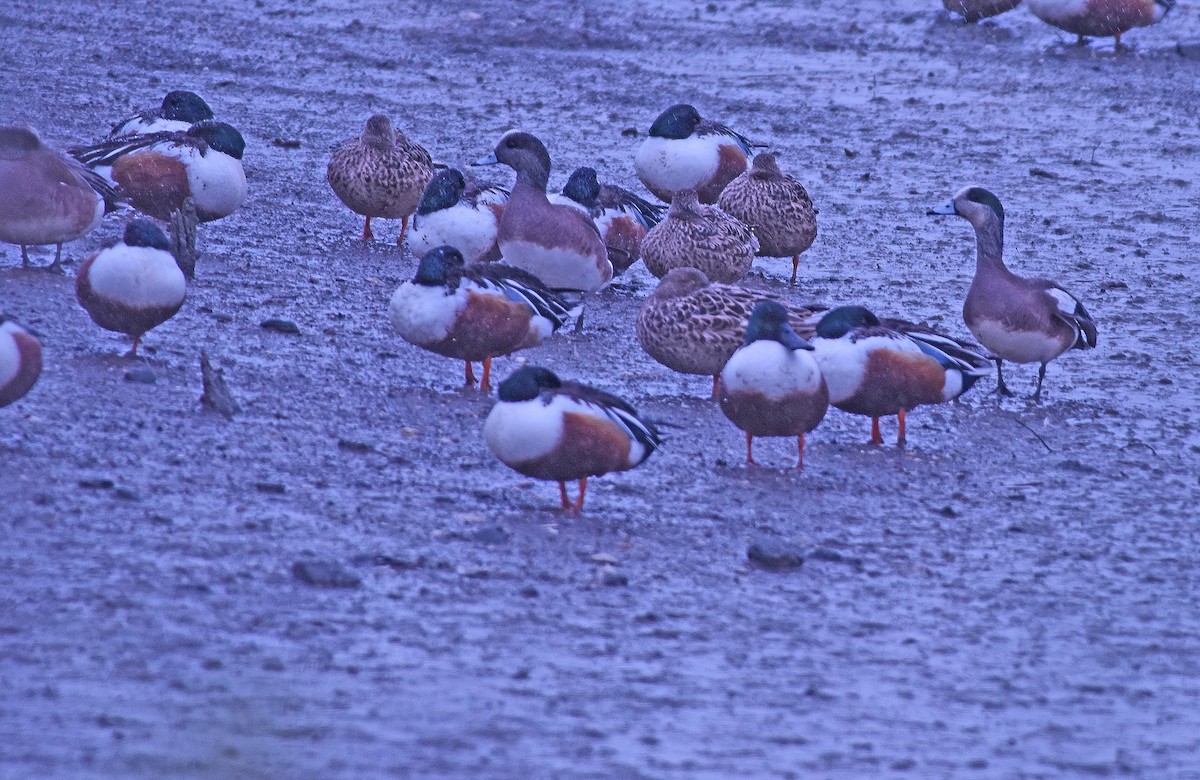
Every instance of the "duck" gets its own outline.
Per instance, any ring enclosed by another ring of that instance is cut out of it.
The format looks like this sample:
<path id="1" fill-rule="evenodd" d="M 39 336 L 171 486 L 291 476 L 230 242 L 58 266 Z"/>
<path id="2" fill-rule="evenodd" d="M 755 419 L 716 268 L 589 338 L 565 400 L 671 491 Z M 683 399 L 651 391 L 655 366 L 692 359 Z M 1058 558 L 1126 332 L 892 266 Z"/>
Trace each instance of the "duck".
<path id="1" fill-rule="evenodd" d="M 1098 336 L 1096 323 L 1080 300 L 1055 281 L 1019 276 L 1008 269 L 1003 258 L 1004 210 L 998 196 L 979 186 L 972 185 L 961 188 L 946 204 L 928 211 L 932 215 L 955 215 L 963 217 L 974 227 L 977 241 L 976 270 L 962 310 L 964 321 L 975 338 L 995 356 L 998 393 L 1012 396 L 1003 379 L 1003 361 L 1040 364 L 1033 400 L 1040 400 L 1048 363 L 1071 349 L 1095 349 Z"/>
<path id="2" fill-rule="evenodd" d="M 632 192 L 616 185 L 600 183 L 595 168 L 583 166 L 574 170 L 560 193 L 548 196 L 552 203 L 560 203 L 581 209 L 593 220 L 605 245 L 616 275 L 624 272 L 641 257 L 641 243 L 647 232 L 661 222 L 667 210 L 666 206 L 651 203 Z"/>
<path id="3" fill-rule="evenodd" d="M 31 245 L 56 244 L 56 254 L 50 270 L 61 271 L 62 244 L 86 236 L 99 225 L 109 206 L 116 203 L 116 194 L 112 187 L 75 160 L 45 145 L 35 130 L 26 126 L 0 126 L 0 178 L 5 184 L 0 190 L 0 242 L 20 245 L 23 266 L 30 266 L 27 247 Z"/>
<path id="4" fill-rule="evenodd" d="M 368 119 L 360 136 L 344 141 L 333 153 L 327 168 L 327 181 L 338 198 L 353 211 L 366 217 L 362 241 L 374 239 L 371 218 L 402 219 L 402 228 L 396 244 L 403 245 L 410 217 L 420 204 L 424 191 L 434 174 L 434 165 L 429 152 L 393 126 L 388 116 L 376 113 Z"/>
<path id="5" fill-rule="evenodd" d="M 694 189 L 676 191 L 665 219 L 647 233 L 642 242 L 641 251 L 645 266 L 654 276 L 661 278 L 673 268 L 692 267 L 701 270 L 710 280 L 725 283 L 736 282 L 745 276 L 761 246 L 750 226 L 716 206 L 701 203 Z"/>
<path id="6" fill-rule="evenodd" d="M 803 468 L 805 436 L 819 425 L 825 416 L 829 405 L 829 393 L 820 368 L 811 353 L 816 348 L 798 335 L 789 323 L 790 312 L 781 302 L 765 299 L 754 306 L 746 328 L 745 343 L 730 358 L 720 373 L 719 404 L 725 416 L 746 434 L 746 463 L 753 466 L 753 437 L 792 436 L 797 437 L 798 455 L 796 469 Z"/>
<path id="7" fill-rule="evenodd" d="M 40 375 L 42 367 L 42 349 L 40 341 L 11 317 L 0 314 L 0 408 L 8 406 L 25 396 L 36 383 Z"/>
<path id="8" fill-rule="evenodd" d="M 811 335 L 820 306 L 815 305 L 805 307 L 788 304 L 769 294 L 734 285 L 712 283 L 703 272 L 694 268 L 684 267 L 670 270 L 641 305 L 636 322 L 636 336 L 643 350 L 659 363 L 677 372 L 713 377 L 711 399 L 719 399 L 719 375 L 729 359 L 745 342 L 748 321 L 755 307 L 763 301 L 776 300 L 788 308 L 791 327 L 802 335 Z"/>
<path id="9" fill-rule="evenodd" d="M 969 344 L 923 326 L 897 319 L 882 320 L 864 306 L 839 306 L 824 314 L 817 324 L 813 336 L 814 356 L 827 384 L 830 404 L 845 412 L 872 417 L 871 445 L 883 444 L 879 418 L 896 414 L 898 420 L 897 445 L 906 444 L 906 414 L 918 405 L 941 403 L 958 398 L 991 371 L 990 356 Z"/>
<path id="10" fill-rule="evenodd" d="M 214 113 L 208 104 L 195 92 L 184 90 L 172 90 L 165 95 L 159 107 L 145 110 L 123 119 L 112 127 L 108 137 L 114 137 L 132 134 L 142 134 L 166 131 L 185 131 L 195 123 L 216 118 Z"/>
<path id="11" fill-rule="evenodd" d="M 689 104 L 678 104 L 665 109 L 650 127 L 648 136 L 635 154 L 635 168 L 640 179 L 653 194 L 664 202 L 670 202 L 674 193 L 683 189 L 695 189 L 702 203 L 714 204 L 727 184 L 746 170 L 754 145 L 749 139 L 721 124 L 703 119 L 696 108 Z"/>
<path id="12" fill-rule="evenodd" d="M 472 362 L 483 361 L 481 391 L 489 391 L 491 359 L 537 345 L 563 325 L 570 312 L 566 303 L 531 274 L 498 262 L 479 263 L 466 267 L 461 251 L 451 246 L 442 246 L 432 250 L 423 257 L 413 280 L 400 285 L 391 298 L 389 310 L 393 327 L 405 341 L 443 356 L 464 360 L 467 386 L 475 384 Z"/>
<path id="13" fill-rule="evenodd" d="M 717 201 L 720 209 L 751 227 L 759 244 L 758 255 L 772 257 L 791 257 L 793 268 L 789 283 L 795 286 L 801 253 L 810 248 L 817 235 L 817 212 L 805 187 L 797 180 L 781 171 L 774 155 L 763 151 L 753 158 L 751 168 L 730 182 Z"/>
<path id="14" fill-rule="evenodd" d="M 1046 23 L 1078 36 L 1078 44 L 1083 46 L 1086 37 L 1115 37 L 1115 49 L 1122 50 L 1121 35 L 1133 28 L 1147 26 L 1159 22 L 1176 4 L 1176 0 L 1028 0 L 1028 7 L 1033 14 Z"/>
<path id="15" fill-rule="evenodd" d="M 115 137 L 95 144 L 69 149 L 70 153 L 93 170 L 111 169 L 110 176 L 135 209 L 162 221 L 169 220 L 172 212 L 181 210 L 186 200 L 191 197 L 200 222 L 209 222 L 229 216 L 241 207 L 247 194 L 247 184 L 242 162 L 246 144 L 241 133 L 231 125 L 214 120 L 205 120 L 192 125 L 185 131 L 167 131 Z"/>
<path id="16" fill-rule="evenodd" d="M 614 269 L 599 231 L 589 217 L 576 208 L 550 202 L 546 194 L 552 160 L 544 143 L 531 133 L 515 130 L 503 134 L 492 154 L 477 161 L 476 165 L 504 164 L 516 170 L 517 177 L 499 224 L 497 242 L 504 262 L 533 274 L 551 288 L 559 291 L 594 292 L 608 285 L 613 276 Z"/>
<path id="17" fill-rule="evenodd" d="M 170 252 L 167 236 L 154 222 L 143 218 L 134 218 L 126 225 L 122 239 L 90 256 L 81 264 L 76 279 L 76 298 L 94 322 L 102 328 L 132 337 L 132 347 L 125 357 L 135 357 L 142 337 L 145 333 L 170 319 L 181 309 L 186 296 L 186 282 L 184 274 Z"/>
<path id="18" fill-rule="evenodd" d="M 582 511 L 589 477 L 630 470 L 645 462 L 663 441 L 656 427 L 644 418 L 627 402 L 605 391 L 576 382 L 560 380 L 550 369 L 526 364 L 500 383 L 497 402 L 484 423 L 484 435 L 489 448 L 500 461 L 519 473 L 532 478 L 559 482 L 562 509 L 578 513 Z M 578 497 L 573 503 L 569 500 L 566 484 L 578 480 Z"/>
<path id="19" fill-rule="evenodd" d="M 972 23 L 1004 13 L 1015 8 L 1020 4 L 1021 0 L 942 0 L 944 8 L 950 12 L 962 16 L 967 23 Z"/>
<path id="20" fill-rule="evenodd" d="M 459 249 L 467 263 L 500 259 L 500 252 L 496 242 L 499 223 L 509 196 L 510 190 L 469 177 L 457 168 L 447 168 L 436 172 L 426 187 L 420 203 L 413 215 L 407 241 L 414 254 L 420 258 L 438 246 L 449 245 Z"/>

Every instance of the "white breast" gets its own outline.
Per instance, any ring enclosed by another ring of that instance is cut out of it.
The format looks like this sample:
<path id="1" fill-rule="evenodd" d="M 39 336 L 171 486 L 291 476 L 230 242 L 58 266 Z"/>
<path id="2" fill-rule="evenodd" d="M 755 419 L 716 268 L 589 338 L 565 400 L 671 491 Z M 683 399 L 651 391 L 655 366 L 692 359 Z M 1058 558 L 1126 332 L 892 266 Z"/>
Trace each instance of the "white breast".
<path id="1" fill-rule="evenodd" d="M 6 322 L 0 326 L 0 387 L 4 386 L 17 374 L 20 367 L 20 351 L 12 334 L 16 331 L 16 326 Z"/>
<path id="2" fill-rule="evenodd" d="M 210 148 L 204 156 L 192 147 L 176 149 L 176 154 L 187 166 L 188 179 L 192 197 L 198 209 L 220 217 L 231 214 L 241 206 L 247 194 L 247 184 L 241 161 Z"/>
<path id="3" fill-rule="evenodd" d="M 134 246 L 119 243 L 98 253 L 88 270 L 87 281 L 95 293 L 105 298 L 132 308 L 149 308 L 177 306 L 184 300 L 186 293 L 186 279 L 170 252 L 150 247 Z"/>
<path id="4" fill-rule="evenodd" d="M 489 447 L 499 460 L 508 465 L 513 466 L 547 455 L 558 445 L 562 435 L 564 424 L 563 415 L 565 398 L 559 396 L 548 405 L 539 398 L 521 402 L 500 402 L 493 407 L 485 423 L 484 434 Z"/>
<path id="5" fill-rule="evenodd" d="M 656 188 L 672 192 L 683 189 L 693 188 L 711 178 L 717 171 L 719 164 L 719 143 L 714 136 L 680 139 L 646 138 L 635 156 L 635 166 L 639 177 Z"/>
<path id="6" fill-rule="evenodd" d="M 721 381 L 730 392 L 744 391 L 761 393 L 773 400 L 780 400 L 790 395 L 812 393 L 818 390 L 822 381 L 822 373 L 815 359 L 805 350 L 791 350 L 776 341 L 760 340 L 742 347 L 730 358 L 721 374 Z"/>
<path id="7" fill-rule="evenodd" d="M 492 246 L 496 238 L 497 222 L 494 212 L 488 206 L 478 209 L 465 204 L 415 217 L 407 238 L 411 250 L 419 257 L 436 247 L 446 245 L 452 246 L 459 250 L 468 264 L 483 256 Z"/>
<path id="8" fill-rule="evenodd" d="M 1027 0 L 1032 13 L 1042 19 L 1059 19 L 1078 16 L 1082 14 L 1087 10 L 1088 0 Z"/>
<path id="9" fill-rule="evenodd" d="M 870 353 L 879 349 L 887 349 L 895 351 L 920 353 L 920 348 L 906 338 L 891 338 L 884 336 L 873 336 L 853 342 L 844 338 L 836 339 L 814 338 L 812 342 L 815 348 L 814 356 L 826 381 L 832 405 L 852 397 L 863 383 Z"/>
<path id="10" fill-rule="evenodd" d="M 393 327 L 404 340 L 419 346 L 437 343 L 446 338 L 450 329 L 467 301 L 467 293 L 461 286 L 448 296 L 444 287 L 435 287 L 406 282 L 398 287 L 390 301 L 389 312 Z"/>
<path id="11" fill-rule="evenodd" d="M 526 241 L 505 241 L 500 246 L 504 262 L 533 274 L 550 288 L 580 290 L 586 292 L 598 290 L 612 279 L 612 264 L 606 260 L 601 267 L 594 256 L 581 254 L 560 248 L 548 248 Z"/>
<path id="12" fill-rule="evenodd" d="M 1005 360 L 1018 363 L 1049 362 L 1067 349 L 1070 345 L 1038 331 L 1016 331 L 1007 329 L 1000 322 L 984 319 L 968 325 L 971 331 L 982 345 Z"/>

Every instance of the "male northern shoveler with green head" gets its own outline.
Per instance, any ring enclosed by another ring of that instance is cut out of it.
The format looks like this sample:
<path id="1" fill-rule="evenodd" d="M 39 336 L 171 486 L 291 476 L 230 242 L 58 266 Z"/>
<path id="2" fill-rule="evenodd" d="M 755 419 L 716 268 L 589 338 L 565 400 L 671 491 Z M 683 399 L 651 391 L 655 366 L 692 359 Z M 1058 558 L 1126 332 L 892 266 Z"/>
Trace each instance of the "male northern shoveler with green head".
<path id="1" fill-rule="evenodd" d="M 1114 37 L 1116 50 L 1122 49 L 1121 35 L 1134 27 L 1148 26 L 1161 20 L 1176 4 L 1176 0 L 1028 0 L 1028 6 L 1035 16 L 1047 23 L 1078 36 L 1078 44 L 1083 45 L 1086 37 Z"/>
<path id="2" fill-rule="evenodd" d="M 873 418 L 870 444 L 883 444 L 878 419 L 883 416 L 897 415 L 899 423 L 897 443 L 902 446 L 906 441 L 906 413 L 919 405 L 939 403 L 955 399 L 970 388 L 980 377 L 990 373 L 990 357 L 969 345 L 920 325 L 894 319 L 882 321 L 866 308 L 859 306 L 844 306 L 829 311 L 817 324 L 812 342 L 815 348 L 814 355 L 827 384 L 831 404 L 844 411 Z"/>
<path id="3" fill-rule="evenodd" d="M 615 185 L 600 183 L 595 169 L 584 166 L 577 169 L 571 174 L 560 195 L 549 195 L 551 202 L 574 206 L 583 210 L 594 221 L 608 252 L 608 256 L 614 267 L 614 273 L 624 272 L 641 257 L 641 243 L 648 231 L 660 223 L 667 210 L 665 206 L 652 204 L 628 190 Z"/>
<path id="4" fill-rule="evenodd" d="M 499 386 L 499 400 L 485 421 L 484 434 L 489 447 L 499 460 L 520 473 L 533 478 L 559 482 L 562 509 L 582 510 L 588 477 L 629 470 L 644 462 L 663 442 L 655 426 L 645 420 L 625 401 L 599 389 L 573 382 L 563 382 L 552 372 L 542 367 L 524 366 Z M 577 480 L 579 484 L 578 498 L 573 504 L 569 501 L 565 482 Z"/>
<path id="5" fill-rule="evenodd" d="M 703 119 L 695 107 L 688 104 L 677 104 L 665 110 L 651 126 L 648 138 L 643 142 L 635 156 L 635 168 L 640 179 L 653 194 L 665 202 L 670 202 L 675 191 L 694 189 L 702 203 L 714 204 L 727 184 L 746 170 L 754 145 L 750 140 L 721 124 Z"/>
<path id="6" fill-rule="evenodd" d="M 715 206 L 702 204 L 692 189 L 676 191 L 665 219 L 648 232 L 642 243 L 642 256 L 647 269 L 659 279 L 673 268 L 690 267 L 699 269 L 711 280 L 724 283 L 736 282 L 748 272 L 759 249 L 758 240 L 749 226 Z"/>
<path id="7" fill-rule="evenodd" d="M 1003 380 L 1002 361 L 1040 364 L 1037 386 L 1033 398 L 1039 400 L 1048 362 L 1069 350 L 1094 348 L 1097 343 L 1097 327 L 1080 301 L 1056 282 L 1047 279 L 1021 277 L 1008 270 L 1003 258 L 1004 210 L 999 200 L 992 192 L 977 186 L 966 186 L 941 207 L 930 210 L 929 214 L 962 216 L 974 226 L 977 240 L 977 261 L 975 274 L 963 308 L 964 320 L 976 339 L 996 356 L 998 392 L 1011 395 Z"/>
<path id="8" fill-rule="evenodd" d="M 142 134 L 167 131 L 185 131 L 194 124 L 206 120 L 214 119 L 214 113 L 207 103 L 196 93 L 184 90 L 175 90 L 167 93 L 159 107 L 140 112 L 122 120 L 112 127 L 109 136 L 114 137 L 132 134 Z"/>
<path id="9" fill-rule="evenodd" d="M 755 306 L 746 329 L 745 344 L 734 353 L 720 373 L 720 407 L 727 417 L 746 434 L 747 464 L 754 464 L 752 446 L 754 436 L 793 436 L 797 438 L 798 450 L 797 468 L 803 468 L 805 435 L 817 427 L 825 415 L 829 404 L 829 394 L 819 366 L 811 354 L 815 346 L 797 335 L 790 325 L 788 308 L 776 301 L 762 301 Z"/>
<path id="10" fill-rule="evenodd" d="M 465 267 L 462 254 L 454 247 L 444 246 L 434 249 L 423 257 L 414 280 L 401 284 L 391 299 L 390 318 L 398 334 L 410 343 L 444 356 L 465 360 L 466 384 L 474 385 L 473 361 L 483 361 L 481 390 L 488 391 L 491 359 L 536 345 L 561 327 L 569 313 L 566 303 L 531 274 L 499 263 L 482 263 Z"/>
<path id="11" fill-rule="evenodd" d="M 437 247 L 447 245 L 452 246 L 461 252 L 466 262 L 498 260 L 501 256 L 496 241 L 499 222 L 510 194 L 507 189 L 482 182 L 453 167 L 437 172 L 426 187 L 420 203 L 413 217 L 408 236 L 409 247 L 418 257 L 422 257 Z"/>
<path id="12" fill-rule="evenodd" d="M 39 378 L 42 366 L 42 351 L 40 341 L 29 333 L 10 317 L 0 314 L 0 408 L 10 405 L 27 394 Z"/>

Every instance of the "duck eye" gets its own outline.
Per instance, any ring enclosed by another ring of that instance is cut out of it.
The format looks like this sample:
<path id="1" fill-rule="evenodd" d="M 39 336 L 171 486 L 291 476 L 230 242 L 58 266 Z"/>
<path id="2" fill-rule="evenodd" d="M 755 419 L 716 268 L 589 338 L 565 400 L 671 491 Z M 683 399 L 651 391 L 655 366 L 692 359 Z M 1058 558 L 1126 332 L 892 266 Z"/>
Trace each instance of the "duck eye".
<path id="1" fill-rule="evenodd" d="M 511 138 L 506 141 L 506 147 L 512 149 L 518 148 L 519 144 L 515 138 Z"/>

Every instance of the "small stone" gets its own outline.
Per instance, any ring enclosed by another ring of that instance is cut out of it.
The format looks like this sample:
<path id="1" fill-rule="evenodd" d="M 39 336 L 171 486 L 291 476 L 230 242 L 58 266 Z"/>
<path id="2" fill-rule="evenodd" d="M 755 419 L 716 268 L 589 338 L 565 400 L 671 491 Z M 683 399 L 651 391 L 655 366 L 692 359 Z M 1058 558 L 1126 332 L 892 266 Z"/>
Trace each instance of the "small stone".
<path id="1" fill-rule="evenodd" d="M 105 490 L 112 489 L 115 485 L 113 480 L 106 478 L 95 478 L 93 479 L 83 479 L 78 482 L 80 487 L 90 489 L 101 489 Z"/>
<path id="2" fill-rule="evenodd" d="M 522 597 L 529 598 L 537 598 L 540 594 L 537 588 L 531 585 L 526 585 L 518 592 Z"/>
<path id="3" fill-rule="evenodd" d="M 334 561 L 301 561 L 293 564 L 292 569 L 293 576 L 302 582 L 318 587 L 337 588 L 357 588 L 361 586 L 361 579 Z"/>
<path id="4" fill-rule="evenodd" d="M 301 147 L 301 141 L 297 139 L 286 139 L 277 137 L 272 140 L 274 146 L 286 149 L 297 149 Z"/>
<path id="5" fill-rule="evenodd" d="M 366 453 L 374 451 L 374 446 L 369 443 L 346 439 L 339 439 L 337 443 L 340 449 L 352 452 Z"/>
<path id="6" fill-rule="evenodd" d="M 286 488 L 283 484 L 274 482 L 255 482 L 254 487 L 261 492 L 272 494 L 282 494 L 286 493 Z"/>
<path id="7" fill-rule="evenodd" d="M 1033 176 L 1050 179 L 1057 179 L 1061 178 L 1059 175 L 1051 171 L 1037 167 L 1034 167 L 1029 170 L 1029 174 Z"/>
<path id="8" fill-rule="evenodd" d="M 260 326 L 265 329 L 281 333 L 288 334 L 297 335 L 301 333 L 299 326 L 293 321 L 285 319 L 275 318 L 270 318 L 260 323 Z"/>
<path id="9" fill-rule="evenodd" d="M 639 135 L 639 131 L 633 127 L 627 127 L 621 130 L 621 135 L 624 137 L 636 137 Z"/>
<path id="10" fill-rule="evenodd" d="M 268 658 L 262 662 L 261 668 L 266 671 L 283 671 L 285 667 L 281 660 L 277 658 Z"/>
<path id="11" fill-rule="evenodd" d="M 804 554 L 802 550 L 794 545 L 773 539 L 765 539 L 754 542 L 750 545 L 747 552 L 747 556 L 751 562 L 768 571 L 783 571 L 801 567 L 804 562 Z"/>
<path id="12" fill-rule="evenodd" d="M 820 547 L 809 550 L 807 556 L 810 560 L 847 565 L 859 570 L 863 569 L 863 563 L 861 559 L 845 555 L 829 548 Z"/>
<path id="13" fill-rule="evenodd" d="M 619 564 L 618 559 L 613 555 L 606 553 L 598 553 L 591 556 L 589 560 L 596 563 L 606 564 L 614 566 Z"/>
<path id="14" fill-rule="evenodd" d="M 153 371 L 148 368 L 142 367 L 136 367 L 127 370 L 124 375 L 125 381 L 150 385 L 156 383 L 156 376 Z"/>
<path id="15" fill-rule="evenodd" d="M 475 542 L 486 545 L 500 545 L 508 542 L 511 536 L 505 529 L 499 526 L 493 526 L 480 529 L 470 535 L 470 539 Z"/>
<path id="16" fill-rule="evenodd" d="M 202 662 L 202 668 L 209 670 L 218 670 L 223 668 L 223 663 L 218 659 L 207 659 Z"/>
<path id="17" fill-rule="evenodd" d="M 612 566 L 603 566 L 596 571 L 596 580 L 597 584 L 608 587 L 628 586 L 628 577 Z"/>
<path id="18" fill-rule="evenodd" d="M 1177 51 L 1180 56 L 1190 59 L 1195 59 L 1200 60 L 1200 41 L 1191 41 L 1185 42 L 1181 41 L 1177 43 Z"/>
<path id="19" fill-rule="evenodd" d="M 122 486 L 115 488 L 114 495 L 119 498 L 130 501 L 137 502 L 141 500 L 141 495 L 131 488 Z"/>

